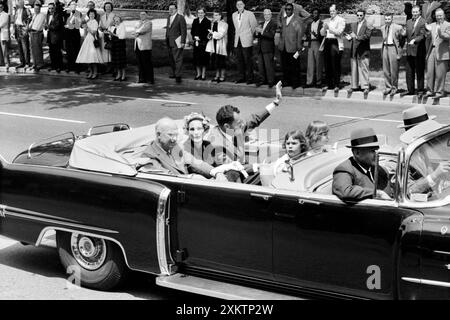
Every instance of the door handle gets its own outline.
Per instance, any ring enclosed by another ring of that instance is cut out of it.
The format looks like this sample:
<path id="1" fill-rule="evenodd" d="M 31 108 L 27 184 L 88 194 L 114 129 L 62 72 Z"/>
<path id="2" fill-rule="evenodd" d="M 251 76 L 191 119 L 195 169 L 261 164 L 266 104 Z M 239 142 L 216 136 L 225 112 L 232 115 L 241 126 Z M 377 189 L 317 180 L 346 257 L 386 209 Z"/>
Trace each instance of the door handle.
<path id="1" fill-rule="evenodd" d="M 299 199 L 298 202 L 300 205 L 307 204 L 319 205 L 322 204 L 318 201 L 303 199 Z"/>
<path id="2" fill-rule="evenodd" d="M 272 197 L 271 195 L 263 194 L 254 193 L 250 193 L 250 196 L 253 198 L 261 199 L 265 201 L 267 201 L 271 199 Z"/>

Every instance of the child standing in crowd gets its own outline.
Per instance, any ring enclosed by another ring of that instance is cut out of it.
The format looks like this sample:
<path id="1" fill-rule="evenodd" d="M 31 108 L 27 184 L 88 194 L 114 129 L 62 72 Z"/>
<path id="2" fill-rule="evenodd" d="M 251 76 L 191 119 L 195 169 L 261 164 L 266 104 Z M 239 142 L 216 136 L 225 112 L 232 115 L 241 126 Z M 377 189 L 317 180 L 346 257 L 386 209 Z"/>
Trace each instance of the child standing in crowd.
<path id="1" fill-rule="evenodd" d="M 103 63 L 102 53 L 101 53 L 99 40 L 98 39 L 98 29 L 99 25 L 97 21 L 97 14 L 94 9 L 90 9 L 87 14 L 89 20 L 87 23 L 87 33 L 75 63 L 84 63 L 89 64 L 89 73 L 86 79 L 96 79 L 98 76 L 97 65 Z"/>

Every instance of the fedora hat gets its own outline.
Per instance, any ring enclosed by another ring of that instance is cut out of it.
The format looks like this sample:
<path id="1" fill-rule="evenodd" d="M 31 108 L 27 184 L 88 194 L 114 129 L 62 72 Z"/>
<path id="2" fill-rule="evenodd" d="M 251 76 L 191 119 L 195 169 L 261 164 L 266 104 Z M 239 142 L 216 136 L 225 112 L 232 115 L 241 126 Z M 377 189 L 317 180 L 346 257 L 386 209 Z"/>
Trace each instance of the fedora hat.
<path id="1" fill-rule="evenodd" d="M 432 120 L 436 118 L 436 116 L 432 115 L 433 116 L 429 116 L 424 106 L 416 106 L 407 109 L 403 111 L 402 118 L 403 116 L 403 124 L 398 126 L 398 128 L 410 128 L 418 124 L 428 120 Z"/>
<path id="2" fill-rule="evenodd" d="M 437 122 L 433 120 L 428 120 L 418 124 L 412 128 L 400 135 L 400 141 L 406 144 L 409 144 L 415 140 L 429 133 L 444 127 L 444 125 Z"/>
<path id="3" fill-rule="evenodd" d="M 350 144 L 345 147 L 352 148 L 368 148 L 372 147 L 375 148 L 379 148 L 379 142 L 374 130 L 371 128 L 359 128 L 361 129 L 356 129 L 351 132 L 350 137 Z"/>

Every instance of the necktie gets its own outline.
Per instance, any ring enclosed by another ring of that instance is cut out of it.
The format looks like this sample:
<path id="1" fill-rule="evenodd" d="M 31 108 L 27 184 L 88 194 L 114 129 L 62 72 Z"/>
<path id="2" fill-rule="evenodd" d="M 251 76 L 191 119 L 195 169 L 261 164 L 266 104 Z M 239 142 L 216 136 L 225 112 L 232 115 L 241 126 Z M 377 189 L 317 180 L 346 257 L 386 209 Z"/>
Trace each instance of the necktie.
<path id="1" fill-rule="evenodd" d="M 371 173 L 371 169 L 367 170 L 366 174 L 369 178 L 372 183 L 374 182 L 374 181 L 373 177 Z"/>
<path id="2" fill-rule="evenodd" d="M 388 25 L 386 29 L 386 43 L 389 44 L 388 38 L 389 40 L 390 25 Z"/>

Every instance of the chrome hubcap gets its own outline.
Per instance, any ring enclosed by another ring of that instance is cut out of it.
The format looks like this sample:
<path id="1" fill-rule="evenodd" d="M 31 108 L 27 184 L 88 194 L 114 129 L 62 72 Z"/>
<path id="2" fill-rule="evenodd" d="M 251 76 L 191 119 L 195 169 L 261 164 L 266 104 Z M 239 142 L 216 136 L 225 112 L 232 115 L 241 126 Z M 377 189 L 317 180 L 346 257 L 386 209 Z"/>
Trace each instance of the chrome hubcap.
<path id="1" fill-rule="evenodd" d="M 96 238 L 78 234 L 72 234 L 71 239 L 71 248 L 73 256 L 80 265 L 84 268 L 91 271 L 100 268 L 103 264 L 106 258 L 106 244 L 104 239 Z"/>

